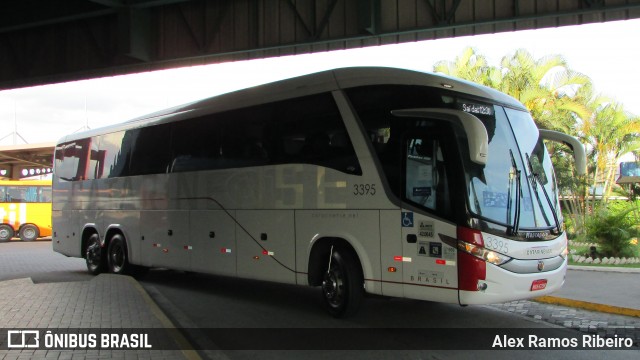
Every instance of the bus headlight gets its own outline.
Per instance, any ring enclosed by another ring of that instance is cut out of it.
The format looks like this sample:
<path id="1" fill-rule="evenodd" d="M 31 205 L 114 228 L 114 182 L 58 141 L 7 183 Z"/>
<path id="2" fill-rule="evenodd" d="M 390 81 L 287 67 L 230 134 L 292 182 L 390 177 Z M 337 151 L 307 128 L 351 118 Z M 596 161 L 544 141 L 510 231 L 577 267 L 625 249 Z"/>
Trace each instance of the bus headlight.
<path id="1" fill-rule="evenodd" d="M 461 241 L 458 241 L 458 249 L 492 264 L 497 265 L 501 265 L 511 260 L 512 258 L 503 254 L 488 250 L 483 247 Z"/>
<path id="2" fill-rule="evenodd" d="M 568 245 L 565 245 L 560 254 L 560 256 L 564 259 L 566 259 L 568 257 L 569 251 Z"/>

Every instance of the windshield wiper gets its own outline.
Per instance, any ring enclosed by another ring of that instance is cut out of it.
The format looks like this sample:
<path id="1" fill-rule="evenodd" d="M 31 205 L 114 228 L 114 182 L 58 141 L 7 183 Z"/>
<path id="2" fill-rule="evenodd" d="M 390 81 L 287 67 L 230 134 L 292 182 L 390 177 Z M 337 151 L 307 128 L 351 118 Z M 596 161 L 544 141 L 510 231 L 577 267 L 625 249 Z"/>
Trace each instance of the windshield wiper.
<path id="1" fill-rule="evenodd" d="M 558 233 L 561 231 L 560 224 L 557 214 L 557 210 L 553 204 L 551 200 L 545 187 L 539 177 L 538 173 L 534 171 L 530 158 L 529 154 L 527 153 L 525 154 L 530 173 L 533 179 L 532 183 L 535 194 L 539 202 L 538 183 L 542 189 L 547 202 L 550 209 L 551 210 Z M 542 214 L 546 217 L 544 210 Z M 540 206 L 542 211 L 544 209 Z"/>
<path id="2" fill-rule="evenodd" d="M 509 174 L 509 186 L 507 206 L 507 224 L 510 224 L 507 230 L 509 235 L 515 235 L 518 233 L 520 213 L 520 206 L 521 184 L 521 172 L 518 168 L 511 148 L 509 151 L 511 159 L 512 165 L 512 170 Z M 512 224 L 510 220 L 511 214 L 511 209 L 512 199 L 511 192 L 514 175 L 516 180 L 516 192 L 515 196 L 516 198 L 514 216 L 514 220 Z"/>

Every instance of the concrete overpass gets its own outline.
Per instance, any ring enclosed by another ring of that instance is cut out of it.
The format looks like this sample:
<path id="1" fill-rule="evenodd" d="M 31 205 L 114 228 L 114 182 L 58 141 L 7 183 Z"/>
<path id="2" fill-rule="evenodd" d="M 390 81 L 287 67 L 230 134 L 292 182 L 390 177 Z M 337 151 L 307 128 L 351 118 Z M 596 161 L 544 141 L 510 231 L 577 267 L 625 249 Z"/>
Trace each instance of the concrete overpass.
<path id="1" fill-rule="evenodd" d="M 7 0 L 0 3 L 0 89 L 5 89 L 91 78 L 211 63 L 333 50 L 449 37 L 571 25 L 636 18 L 640 17 L 640 0 L 45 0 Z"/>

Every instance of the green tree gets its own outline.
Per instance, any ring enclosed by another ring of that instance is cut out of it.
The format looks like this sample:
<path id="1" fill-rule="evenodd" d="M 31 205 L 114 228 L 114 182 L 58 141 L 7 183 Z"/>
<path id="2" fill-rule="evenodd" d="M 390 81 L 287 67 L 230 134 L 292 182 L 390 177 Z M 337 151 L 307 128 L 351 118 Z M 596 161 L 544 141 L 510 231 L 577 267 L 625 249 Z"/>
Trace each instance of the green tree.
<path id="1" fill-rule="evenodd" d="M 593 108 L 592 115 L 582 122 L 580 130 L 583 138 L 590 146 L 589 157 L 593 163 L 592 185 L 594 189 L 599 183 L 603 183 L 603 201 L 606 202 L 611 193 L 615 180 L 617 165 L 621 157 L 626 154 L 640 149 L 640 118 L 625 111 L 623 105 L 602 97 L 596 97 L 589 105 Z"/>
<path id="2" fill-rule="evenodd" d="M 499 73 L 498 69 L 489 66 L 486 57 L 480 54 L 473 47 L 467 47 L 452 61 L 443 60 L 436 63 L 433 68 L 435 73 L 436 72 L 466 80 L 481 84 L 487 86 L 495 87 L 493 81 L 500 82 L 500 78 L 495 78 Z"/>
<path id="3" fill-rule="evenodd" d="M 557 55 L 551 55 L 536 59 L 526 50 L 520 49 L 510 56 L 503 57 L 501 64 L 502 79 L 498 89 L 516 98 L 528 108 L 537 124 L 543 128 L 552 129 L 572 133 L 576 118 L 590 116 L 590 111 L 580 99 L 576 100 L 574 96 L 581 87 L 592 84 L 590 78 L 583 74 L 570 70 L 563 56 Z"/>
<path id="4" fill-rule="evenodd" d="M 640 234 L 637 213 L 634 213 L 634 209 L 637 208 L 637 204 L 625 202 L 613 203 L 611 207 L 606 204 L 601 204 L 587 222 L 587 235 L 589 240 L 594 240 L 599 244 L 601 253 L 605 256 L 612 257 L 612 256 L 623 257 L 634 256 L 633 247 L 631 240 Z"/>
<path id="5" fill-rule="evenodd" d="M 528 108 L 539 126 L 571 133 L 575 133 L 575 118 L 590 117 L 590 110 L 581 99 L 575 97 L 580 88 L 591 85 L 590 79 L 586 75 L 570 70 L 564 58 L 558 55 L 547 56 L 536 60 L 530 53 L 522 49 L 518 50 L 512 55 L 503 57 L 500 67 L 494 67 L 489 65 L 485 56 L 479 53 L 474 48 L 468 47 L 452 61 L 439 61 L 434 66 L 434 71 L 495 88 L 516 98 Z"/>

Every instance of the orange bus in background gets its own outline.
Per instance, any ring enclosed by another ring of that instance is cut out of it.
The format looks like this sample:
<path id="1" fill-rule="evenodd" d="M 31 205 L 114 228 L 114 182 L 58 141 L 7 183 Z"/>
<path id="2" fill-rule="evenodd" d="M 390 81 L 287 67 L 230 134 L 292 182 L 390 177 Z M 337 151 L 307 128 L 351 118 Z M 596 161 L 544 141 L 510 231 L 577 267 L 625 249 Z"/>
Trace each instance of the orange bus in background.
<path id="1" fill-rule="evenodd" d="M 25 241 L 32 241 L 40 237 L 52 236 L 51 213 L 52 207 L 51 203 L 52 197 L 51 180 L 36 180 L 8 181 L 0 180 L 0 242 L 5 242 L 16 236 Z"/>

